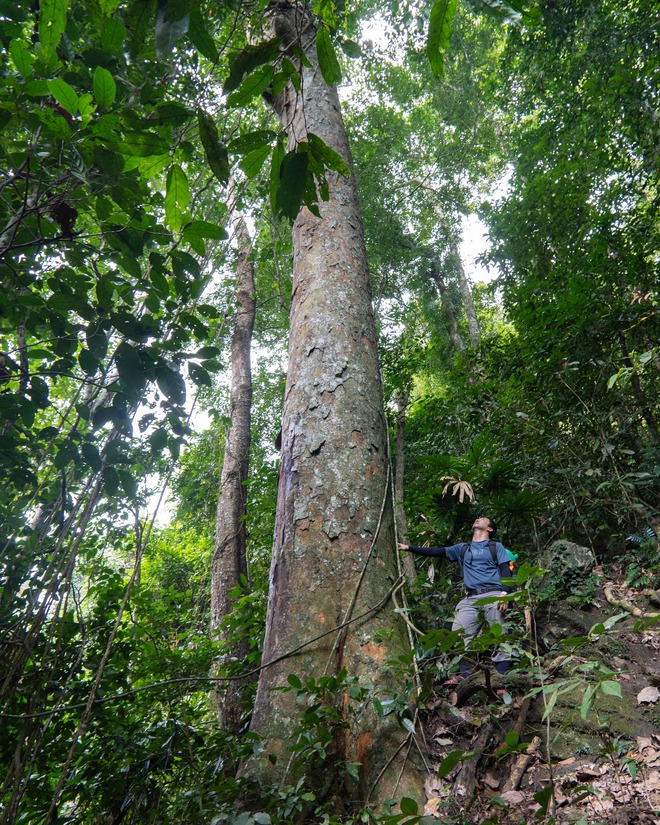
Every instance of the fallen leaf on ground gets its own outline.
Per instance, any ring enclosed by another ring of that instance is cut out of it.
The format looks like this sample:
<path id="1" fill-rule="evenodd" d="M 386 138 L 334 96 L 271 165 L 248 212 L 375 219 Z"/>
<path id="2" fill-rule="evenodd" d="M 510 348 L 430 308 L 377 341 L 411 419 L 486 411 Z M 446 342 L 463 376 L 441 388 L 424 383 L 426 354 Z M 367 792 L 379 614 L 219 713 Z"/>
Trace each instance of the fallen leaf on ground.
<path id="1" fill-rule="evenodd" d="M 507 791 L 500 795 L 500 798 L 508 804 L 513 806 L 520 805 L 525 799 L 524 795 L 517 791 Z"/>
<path id="2" fill-rule="evenodd" d="M 657 687 L 649 686 L 640 691 L 637 695 L 637 700 L 638 704 L 652 704 L 657 702 L 660 697 L 660 691 Z"/>

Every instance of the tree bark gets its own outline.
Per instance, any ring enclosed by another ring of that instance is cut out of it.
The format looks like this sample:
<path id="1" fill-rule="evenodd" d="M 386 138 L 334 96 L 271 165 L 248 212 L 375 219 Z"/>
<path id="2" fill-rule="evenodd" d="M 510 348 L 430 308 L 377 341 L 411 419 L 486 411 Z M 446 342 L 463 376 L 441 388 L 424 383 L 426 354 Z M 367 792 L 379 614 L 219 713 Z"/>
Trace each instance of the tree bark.
<path id="1" fill-rule="evenodd" d="M 440 270 L 437 260 L 433 259 L 431 263 L 430 275 L 437 287 L 441 300 L 441 304 L 448 328 L 451 342 L 455 350 L 459 352 L 465 350 L 465 344 L 459 331 L 457 321 L 448 291 Z"/>
<path id="2" fill-rule="evenodd" d="M 253 264 L 250 259 L 251 247 L 250 238 L 244 220 L 238 217 L 234 223 L 238 244 L 235 291 L 236 313 L 231 345 L 230 426 L 227 430 L 217 510 L 215 542 L 212 564 L 211 593 L 211 631 L 213 639 L 225 642 L 225 652 L 218 667 L 234 659 L 243 660 L 249 649 L 248 639 L 236 638 L 223 627 L 223 620 L 231 611 L 233 603 L 230 593 L 247 577 L 245 516 L 246 512 L 246 485 L 249 466 L 250 432 L 252 390 L 250 354 L 256 307 Z M 219 723 L 222 728 L 235 732 L 241 722 L 241 682 L 231 682 L 215 695 Z"/>
<path id="3" fill-rule="evenodd" d="M 480 342 L 480 330 L 472 297 L 471 288 L 464 269 L 458 246 L 454 237 L 448 229 L 449 235 L 449 242 L 451 255 L 454 260 L 459 279 L 459 285 L 462 297 L 468 325 L 468 334 L 470 345 L 473 348 L 478 346 Z"/>
<path id="4" fill-rule="evenodd" d="M 396 395 L 397 409 L 396 452 L 394 490 L 395 514 L 397 525 L 398 541 L 407 544 L 407 520 L 404 505 L 404 457 L 405 435 L 405 420 L 407 405 L 407 398 L 405 393 L 401 391 Z M 416 570 L 414 560 L 411 553 L 402 553 L 402 560 L 403 569 L 408 583 L 412 584 L 416 579 Z"/>
<path id="5" fill-rule="evenodd" d="M 289 343 L 289 359 L 283 416 L 281 463 L 263 659 L 251 730 L 265 737 L 265 753 L 250 760 L 243 772 L 263 783 L 291 781 L 297 772 L 288 748 L 297 741 L 301 708 L 292 693 L 273 690 L 284 685 L 292 671 L 304 679 L 335 675 L 344 670 L 383 697 L 405 691 L 403 683 L 385 664 L 410 649 L 403 620 L 392 611 L 388 595 L 397 584 L 392 505 L 386 445 L 387 432 L 363 231 L 354 176 L 345 178 L 329 173 L 329 201 L 320 203 L 320 219 L 303 207 L 293 225 L 294 268 Z M 345 694 L 336 698 L 347 725 L 336 731 L 330 760 L 324 762 L 317 785 L 327 787 L 333 760 L 340 770 L 330 785 L 338 805 L 407 795 L 422 801 L 422 784 L 418 773 L 407 759 L 406 735 L 393 715 L 378 717 L 371 702 L 364 702 L 358 715 L 350 713 L 353 701 Z M 300 93 L 290 84 L 271 104 L 287 131 L 290 151 L 312 131 L 350 163 L 349 149 L 336 89 L 325 84 L 318 66 L 313 19 L 302 5 L 279 1 L 268 10 L 274 32 L 295 34 L 296 40 L 283 38 L 282 50 L 300 43 L 312 67 L 303 67 Z M 359 780 L 352 779 L 341 767 L 344 762 L 358 763 Z M 301 648 L 295 657 L 267 665 L 296 648 Z"/>

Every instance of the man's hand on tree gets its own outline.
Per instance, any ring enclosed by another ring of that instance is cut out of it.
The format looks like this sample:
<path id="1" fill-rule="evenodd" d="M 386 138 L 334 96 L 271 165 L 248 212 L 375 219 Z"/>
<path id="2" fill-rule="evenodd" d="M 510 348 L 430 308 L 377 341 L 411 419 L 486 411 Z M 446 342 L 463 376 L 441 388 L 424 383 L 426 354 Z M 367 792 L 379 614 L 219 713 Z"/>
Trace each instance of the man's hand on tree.
<path id="1" fill-rule="evenodd" d="M 406 544 L 398 543 L 397 546 L 398 549 L 402 551 L 406 551 L 410 549 L 409 548 L 410 546 Z"/>

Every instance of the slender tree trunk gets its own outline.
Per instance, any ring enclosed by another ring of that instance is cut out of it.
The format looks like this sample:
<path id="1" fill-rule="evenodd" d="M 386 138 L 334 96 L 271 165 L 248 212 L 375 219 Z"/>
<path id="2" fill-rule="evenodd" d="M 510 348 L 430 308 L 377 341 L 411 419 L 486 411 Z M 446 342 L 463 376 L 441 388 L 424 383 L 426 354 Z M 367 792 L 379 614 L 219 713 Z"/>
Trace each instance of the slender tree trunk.
<path id="1" fill-rule="evenodd" d="M 263 665 L 298 649 L 296 655 L 267 666 L 261 671 L 251 729 L 265 737 L 265 752 L 244 766 L 244 772 L 263 783 L 290 781 L 297 771 L 288 747 L 297 742 L 301 707 L 291 693 L 273 690 L 286 685 L 288 673 L 316 679 L 346 671 L 382 697 L 405 691 L 403 682 L 386 668 L 386 662 L 410 649 L 405 627 L 388 597 L 397 583 L 391 492 L 386 445 L 387 434 L 363 231 L 354 178 L 329 174 L 329 201 L 320 203 L 320 219 L 304 207 L 293 224 L 294 271 L 289 344 L 289 360 L 283 417 L 281 463 Z M 336 729 L 329 761 L 325 762 L 316 786 L 333 794 L 338 808 L 352 801 L 381 801 L 387 797 L 422 796 L 419 775 L 407 758 L 406 734 L 393 716 L 379 717 L 370 701 L 363 704 L 358 715 L 350 714 L 353 701 L 346 695 L 336 698 L 347 725 Z M 318 67 L 312 18 L 302 5 L 280 2 L 269 11 L 274 31 L 295 33 L 312 65 L 304 68 L 300 93 L 289 85 L 272 103 L 287 131 L 290 151 L 312 131 L 350 163 L 350 154 L 336 90 L 325 83 Z M 354 781 L 342 767 L 344 761 L 358 764 L 359 779 Z M 336 775 L 331 769 L 332 759 L 339 769 Z M 283 50 L 294 43 L 285 39 Z"/>
<path id="2" fill-rule="evenodd" d="M 396 399 L 397 403 L 397 414 L 395 480 L 394 485 L 395 514 L 397 525 L 398 538 L 401 543 L 407 544 L 407 520 L 404 505 L 404 457 L 405 435 L 405 422 L 408 397 L 403 391 L 397 393 Z M 402 562 L 405 575 L 408 582 L 412 584 L 416 578 L 416 570 L 412 553 L 402 553 Z"/>
<path id="3" fill-rule="evenodd" d="M 248 639 L 234 639 L 222 626 L 223 620 L 232 608 L 231 591 L 241 585 L 241 577 L 247 577 L 245 516 L 246 512 L 246 484 L 249 466 L 250 426 L 252 391 L 250 353 L 255 314 L 254 266 L 250 259 L 251 247 L 248 231 L 242 217 L 234 222 L 238 245 L 238 258 L 236 272 L 236 313 L 231 348 L 230 426 L 227 432 L 217 511 L 215 542 L 212 565 L 211 596 L 211 630 L 213 639 L 225 641 L 226 651 L 223 657 L 225 662 L 233 658 L 242 659 L 248 653 Z M 241 716 L 241 682 L 230 682 L 224 691 L 215 694 L 220 726 L 228 730 L 237 730 Z"/>
<path id="4" fill-rule="evenodd" d="M 440 270 L 437 260 L 433 259 L 431 263 L 430 275 L 437 287 L 441 300 L 441 304 L 448 328 L 451 342 L 455 350 L 459 352 L 465 350 L 465 344 L 459 331 L 457 321 L 448 291 Z"/>
<path id="5" fill-rule="evenodd" d="M 459 285 L 468 323 L 468 334 L 471 347 L 477 347 L 480 342 L 480 330 L 473 301 L 471 288 L 464 269 L 459 249 L 453 234 L 449 233 L 449 237 L 450 251 L 455 263 L 456 268 L 459 278 Z"/>
<path id="6" fill-rule="evenodd" d="M 471 347 L 477 347 L 480 341 L 480 330 L 472 296 L 471 287 L 467 278 L 454 232 L 447 219 L 439 203 L 433 202 L 433 209 L 447 235 L 451 255 L 454 261 L 459 280 L 459 285 L 468 324 L 468 334 Z M 433 194 L 434 199 L 438 197 L 437 192 L 431 187 L 425 184 L 424 188 Z"/>

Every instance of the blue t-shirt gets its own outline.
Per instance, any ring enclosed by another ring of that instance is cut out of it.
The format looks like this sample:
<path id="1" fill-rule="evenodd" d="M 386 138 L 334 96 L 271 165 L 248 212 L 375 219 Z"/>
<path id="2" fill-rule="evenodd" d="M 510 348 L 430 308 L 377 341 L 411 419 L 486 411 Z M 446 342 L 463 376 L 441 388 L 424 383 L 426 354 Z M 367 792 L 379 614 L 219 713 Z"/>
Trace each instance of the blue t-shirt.
<path id="1" fill-rule="evenodd" d="M 494 589 L 504 589 L 500 582 L 499 565 L 503 563 L 509 564 L 509 557 L 505 548 L 500 542 L 495 542 L 497 557 L 497 567 L 493 562 L 493 558 L 488 545 L 488 540 L 471 542 L 462 559 L 464 585 L 468 590 L 492 587 Z M 445 547 L 446 557 L 451 560 L 461 563 L 462 549 L 465 543 Z"/>

